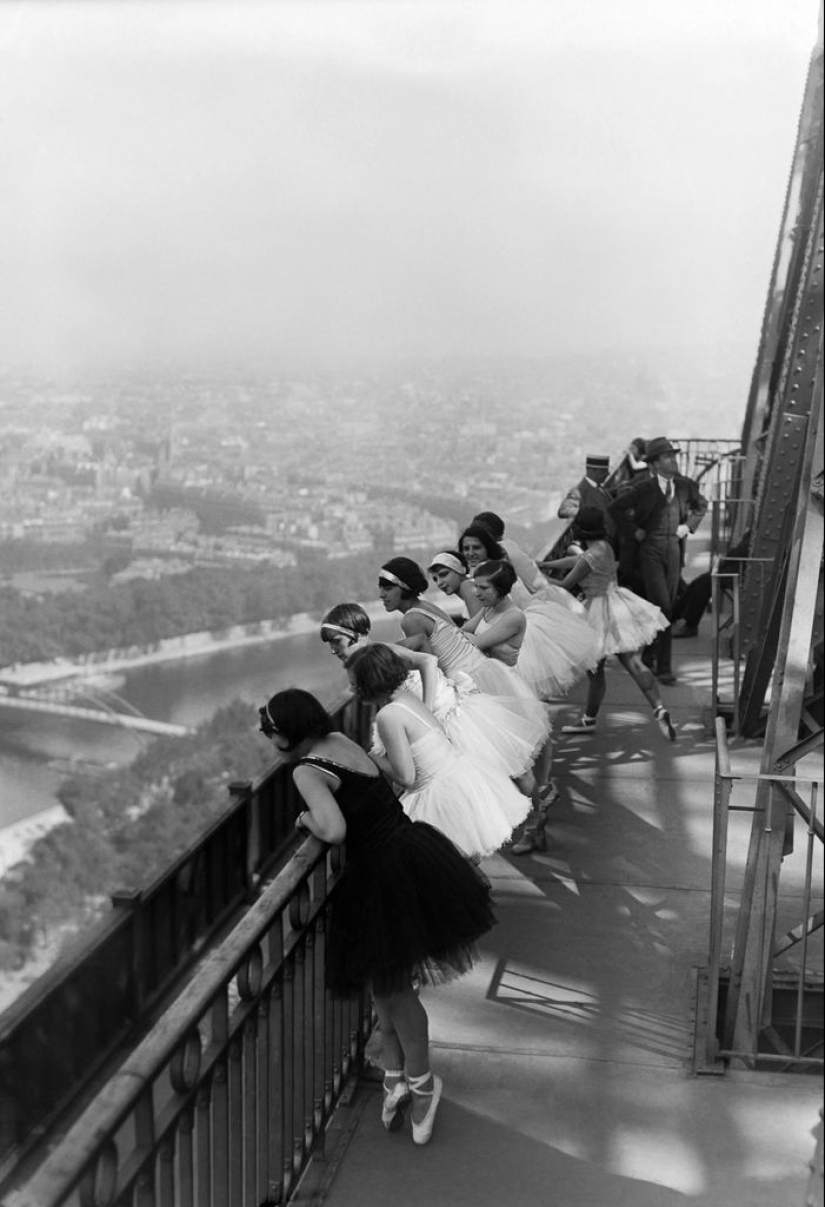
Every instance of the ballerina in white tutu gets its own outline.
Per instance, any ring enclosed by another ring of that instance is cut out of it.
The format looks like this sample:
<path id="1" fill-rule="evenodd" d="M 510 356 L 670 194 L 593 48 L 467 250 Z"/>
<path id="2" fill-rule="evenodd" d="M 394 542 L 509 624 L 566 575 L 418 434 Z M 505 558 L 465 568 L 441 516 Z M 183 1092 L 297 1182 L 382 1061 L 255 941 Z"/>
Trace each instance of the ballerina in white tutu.
<path id="1" fill-rule="evenodd" d="M 520 714 L 515 714 L 505 699 L 480 691 L 468 673 L 457 668 L 449 679 L 440 669 L 435 654 L 418 651 L 393 643 L 384 643 L 400 657 L 408 669 L 406 689 L 430 709 L 460 753 L 467 754 L 480 764 L 490 764 L 494 771 L 517 781 L 519 789 L 529 797 L 536 790 L 532 767 L 535 757 L 534 742 L 525 738 L 523 720 Z M 338 660 L 347 665 L 350 657 L 356 650 L 372 644 L 370 617 L 358 603 L 347 602 L 336 605 L 326 613 L 321 622 L 321 638 Z M 385 753 L 373 730 L 373 750 Z"/>
<path id="2" fill-rule="evenodd" d="M 404 788 L 401 804 L 412 821 L 424 821 L 440 830 L 470 857 L 477 860 L 498 850 L 528 815 L 531 805 L 505 774 L 458 751 L 432 713 L 407 689 L 407 668 L 397 654 L 386 645 L 375 643 L 355 649 L 346 663 L 354 693 L 364 702 L 377 705 L 376 726 L 382 747 L 370 751 L 370 757 L 390 779 Z"/>
<path id="3" fill-rule="evenodd" d="M 543 569 L 568 569 L 562 585 L 571 590 L 576 587 L 583 591 L 588 621 L 597 640 L 599 661 L 595 670 L 589 672 L 588 692 L 584 712 L 578 722 L 562 727 L 564 733 L 591 733 L 595 729 L 598 713 L 606 692 L 605 663 L 607 657 L 615 655 L 637 684 L 651 706 L 660 731 L 673 742 L 677 736 L 669 713 L 661 701 L 655 676 L 642 662 L 641 651 L 670 623 L 658 607 L 617 584 L 615 555 L 606 537 L 603 512 L 597 507 L 585 507 L 580 510 L 573 524 L 574 532 L 584 547 L 584 553 L 541 563 Z"/>
<path id="4" fill-rule="evenodd" d="M 512 569 L 512 583 L 508 590 L 508 607 L 518 607 L 525 613 L 526 623 L 517 661 L 515 665 L 519 674 L 542 699 L 562 697 L 590 670 L 595 668 L 597 661 L 594 639 L 583 610 L 574 603 L 573 610 L 549 597 L 555 589 L 548 584 L 548 598 L 532 593 L 519 582 L 516 570 L 484 525 L 475 523 L 469 526 L 459 539 L 459 546 L 475 580 L 481 563 L 503 562 Z"/>
<path id="5" fill-rule="evenodd" d="M 481 606 L 469 575 L 469 567 L 464 555 L 457 550 L 450 549 L 437 552 L 433 557 L 427 571 L 436 587 L 446 595 L 460 598 L 465 606 L 467 617 L 472 617 L 480 610 Z"/>
<path id="6" fill-rule="evenodd" d="M 512 539 L 505 536 L 505 523 L 496 513 L 485 511 L 473 517 L 472 525 L 481 525 L 488 530 L 494 541 L 496 541 L 515 570 L 519 580 L 511 593 L 515 602 L 525 608 L 536 602 L 551 602 L 559 604 L 582 617 L 584 613 L 583 603 L 557 583 L 551 582 L 539 568 L 538 563 Z"/>

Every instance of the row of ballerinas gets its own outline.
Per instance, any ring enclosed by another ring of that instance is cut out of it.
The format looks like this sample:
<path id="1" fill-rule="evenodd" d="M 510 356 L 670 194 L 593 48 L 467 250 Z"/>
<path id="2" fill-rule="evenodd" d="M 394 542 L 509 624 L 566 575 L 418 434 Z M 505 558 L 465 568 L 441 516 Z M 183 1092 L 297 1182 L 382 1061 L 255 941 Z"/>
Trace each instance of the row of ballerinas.
<path id="1" fill-rule="evenodd" d="M 606 655 L 616 652 L 635 678 L 638 651 L 666 622 L 657 609 L 615 587 L 605 541 L 594 524 L 584 554 L 569 565 L 562 588 L 543 584 L 536 564 L 518 566 L 518 553 L 493 558 L 495 538 L 482 523 L 457 551 L 441 550 L 428 567 L 438 587 L 465 600 L 469 615 L 463 627 L 421 595 L 428 585 L 422 569 L 409 558 L 391 558 L 379 571 L 379 591 L 387 611 L 401 613 L 401 634 L 397 643 L 372 643 L 370 617 L 359 604 L 339 603 L 322 620 L 321 637 L 344 664 L 357 697 L 377 707 L 370 755 L 346 737 L 332 732 L 328 713 L 316 698 L 298 688 L 281 692 L 260 709 L 260 730 L 293 767 L 293 780 L 305 804 L 295 828 L 332 844 L 347 842 L 347 860 L 332 910 L 327 945 L 326 980 L 333 993 L 366 984 L 372 995 L 379 1024 L 376 1034 L 384 1074 L 380 1121 L 387 1132 L 399 1132 L 409 1111 L 416 1145 L 429 1143 L 444 1084 L 430 1068 L 427 1013 L 415 986 L 441 983 L 470 969 L 476 942 L 495 923 L 490 882 L 473 863 L 499 849 L 523 822 L 523 836 L 513 853 L 544 848 L 544 817 L 556 791 L 551 779 L 551 726 L 542 695 L 564 690 L 585 673 L 596 683 Z M 523 608 L 512 597 L 518 579 L 529 595 Z M 563 593 L 578 585 L 585 593 L 584 605 Z M 640 680 L 661 724 L 661 706 Z M 400 803 L 388 780 L 403 787 Z M 474 540 L 483 547 L 483 557 L 468 546 Z"/>
<path id="2" fill-rule="evenodd" d="M 369 615 L 358 603 L 340 603 L 323 617 L 320 636 L 345 666 L 355 695 L 377 707 L 371 756 L 380 769 L 403 789 L 402 802 L 410 818 L 426 821 L 443 831 L 464 853 L 477 860 L 502 848 L 520 826 L 521 833 L 509 850 L 515 855 L 546 849 L 545 821 L 559 790 L 551 777 L 553 733 L 545 701 L 563 696 L 586 674 L 590 681 L 588 700 L 603 691 L 605 657 L 616 653 L 646 695 L 662 732 L 672 739 L 676 734 L 659 697 L 655 677 L 642 665 L 638 652 L 666 622 L 660 611 L 617 585 L 603 572 L 607 542 L 594 536 L 590 546 L 600 568 L 597 574 L 585 557 L 573 582 L 598 587 L 582 604 L 565 585 L 552 584 L 528 557 L 501 546 L 479 517 L 462 535 L 458 550 L 439 550 L 427 567 L 437 588 L 464 601 L 468 615 L 462 625 L 423 595 L 430 585 L 421 567 L 409 557 L 391 558 L 379 569 L 378 590 L 386 611 L 400 614 L 400 637 L 393 643 L 373 643 Z"/>

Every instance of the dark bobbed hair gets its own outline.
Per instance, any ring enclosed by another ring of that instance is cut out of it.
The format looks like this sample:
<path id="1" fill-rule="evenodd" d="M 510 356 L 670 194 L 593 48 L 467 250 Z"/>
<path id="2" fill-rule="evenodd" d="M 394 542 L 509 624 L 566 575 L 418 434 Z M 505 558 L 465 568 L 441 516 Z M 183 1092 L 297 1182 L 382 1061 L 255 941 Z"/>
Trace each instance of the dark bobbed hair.
<path id="1" fill-rule="evenodd" d="M 499 541 L 504 537 L 505 531 L 505 523 L 496 513 L 489 511 L 485 511 L 477 514 L 473 517 L 472 524 L 482 524 L 490 533 L 494 540 Z"/>
<path id="2" fill-rule="evenodd" d="M 517 582 L 517 575 L 510 561 L 500 560 L 489 560 L 479 564 L 474 570 L 473 579 L 483 578 L 489 581 L 497 591 L 500 597 L 506 596 Z"/>
<path id="3" fill-rule="evenodd" d="M 599 507 L 585 506 L 579 510 L 572 524 L 573 533 L 586 540 L 604 539 L 606 535 L 605 514 Z"/>
<path id="4" fill-rule="evenodd" d="M 358 698 L 366 703 L 374 703 L 390 695 L 405 682 L 408 674 L 408 668 L 397 654 L 385 644 L 376 643 L 355 650 L 345 663 L 346 668 L 350 672 L 352 685 Z"/>
<path id="5" fill-rule="evenodd" d="M 264 731 L 276 732 L 287 740 L 289 751 L 293 750 L 305 739 L 327 736 L 333 729 L 332 721 L 327 711 L 317 698 L 303 689 L 290 688 L 276 694 L 260 709 L 261 727 Z"/>
<path id="6" fill-rule="evenodd" d="M 485 525 L 473 522 L 461 534 L 457 543 L 460 550 L 465 537 L 472 537 L 479 541 L 484 547 L 487 558 L 493 560 L 503 560 L 505 556 L 504 551 Z"/>
<path id="7" fill-rule="evenodd" d="M 395 557 L 384 563 L 379 572 L 379 583 L 381 579 L 381 571 L 385 570 L 394 575 L 405 584 L 407 589 L 402 589 L 402 595 L 405 599 L 417 597 L 428 589 L 429 584 L 425 575 L 418 564 L 413 560 L 405 557 Z M 385 580 L 390 586 L 398 586 L 390 580 Z"/>
<path id="8" fill-rule="evenodd" d="M 334 634 L 324 630 L 323 625 L 327 624 L 335 625 L 348 630 L 353 634 L 352 640 L 356 641 L 358 637 L 368 636 L 371 630 L 371 620 L 362 606 L 354 602 L 345 602 L 334 606 L 322 617 L 320 634 L 322 642 L 328 642 L 333 638 Z"/>

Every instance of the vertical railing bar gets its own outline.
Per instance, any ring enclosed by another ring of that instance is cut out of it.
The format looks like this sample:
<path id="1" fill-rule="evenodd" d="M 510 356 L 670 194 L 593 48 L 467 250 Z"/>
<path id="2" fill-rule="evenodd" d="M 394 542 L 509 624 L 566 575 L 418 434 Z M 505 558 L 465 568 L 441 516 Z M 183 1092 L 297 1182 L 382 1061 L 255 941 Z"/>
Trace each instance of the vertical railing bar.
<path id="1" fill-rule="evenodd" d="M 177 1159 L 178 1173 L 179 1202 L 178 1207 L 194 1207 L 194 1159 L 193 1136 L 194 1120 L 193 1107 L 189 1106 L 182 1112 L 178 1130 Z"/>
<path id="2" fill-rule="evenodd" d="M 711 619 L 712 640 L 711 647 L 712 700 L 713 716 L 717 717 L 717 711 L 720 704 L 719 695 L 719 676 L 720 642 L 719 588 L 717 575 L 711 574 Z"/>
<path id="3" fill-rule="evenodd" d="M 804 1009 L 804 998 L 807 964 L 809 925 L 811 909 L 811 899 L 815 826 L 818 801 L 818 786 L 815 782 L 811 787 L 810 813 L 807 830 L 806 864 L 803 897 L 803 927 L 801 961 L 797 994 L 794 1045 L 794 1055 L 798 1057 L 801 1053 L 802 1021 Z"/>
<path id="4" fill-rule="evenodd" d="M 269 1015 L 272 1003 L 272 991 L 270 987 L 261 997 L 257 1007 L 257 1038 L 255 1052 L 256 1072 L 255 1134 L 254 1139 L 255 1153 L 254 1166 L 255 1170 L 254 1189 L 254 1200 L 259 1202 L 268 1197 L 267 1172 L 268 1090 L 270 1037 L 269 1026 Z"/>
<path id="5" fill-rule="evenodd" d="M 228 1100 L 229 1094 L 228 1005 L 226 988 L 216 999 L 212 1008 L 212 1037 L 221 1054 L 215 1066 L 212 1079 L 210 1157 L 213 1197 L 213 1207 L 225 1207 L 229 1202 L 229 1170 L 228 1153 L 230 1141 Z"/>
<path id="6" fill-rule="evenodd" d="M 740 724 L 741 636 L 740 611 L 741 606 L 740 595 L 740 577 L 738 572 L 732 583 L 733 636 L 732 641 L 734 698 L 733 703 L 733 732 L 738 735 Z"/>
<path id="7" fill-rule="evenodd" d="M 239 1145 L 243 1146 L 241 1189 L 241 1203 L 258 1201 L 257 1154 L 257 1136 L 259 1124 L 257 1109 L 257 1058 L 258 1036 L 258 1012 L 257 1007 L 249 1013 L 244 1023 L 241 1068 L 241 1089 L 242 1103 L 240 1115 L 241 1134 Z"/>
<path id="8" fill-rule="evenodd" d="M 285 1090 L 284 1073 L 284 1050 L 283 971 L 273 987 L 270 1003 L 269 1032 L 269 1056 L 267 1072 L 267 1129 L 268 1137 L 266 1171 L 268 1197 L 274 1198 L 277 1192 L 280 1198 L 280 1190 L 283 1174 L 284 1152 L 284 1111 L 283 1107 Z M 280 925 L 277 932 L 280 943 Z"/>
<path id="9" fill-rule="evenodd" d="M 198 1207 L 210 1207 L 214 1203 L 212 1192 L 213 1188 L 211 1146 L 212 1080 L 211 1077 L 199 1087 L 197 1096 L 196 1133 L 196 1146 L 197 1160 L 196 1175 Z"/>
<path id="10" fill-rule="evenodd" d="M 294 1061 L 295 1039 L 295 983 L 294 954 L 287 961 L 284 982 L 284 1031 L 285 1035 L 284 1054 L 284 1094 L 283 1099 L 284 1133 L 283 1159 L 285 1184 L 292 1165 L 292 1158 L 295 1129 L 294 1123 L 295 1109 L 295 1076 Z M 283 1191 L 288 1193 L 286 1183 Z"/>
<path id="11" fill-rule="evenodd" d="M 770 949 L 767 945 L 767 912 L 763 909 L 760 913 L 759 941 L 757 946 L 758 956 L 755 982 L 759 988 L 759 998 L 755 1014 L 759 1021 L 753 1031 L 754 1057 L 758 1057 L 759 1034 L 766 1024 L 766 1017 L 772 1017 L 773 968 Z M 775 794 L 778 790 L 774 784 L 768 783 L 765 787 L 766 806 L 764 812 L 766 823 L 762 831 L 763 835 L 758 856 L 763 859 L 763 901 L 770 901 L 770 849 L 773 830 L 772 820 Z M 768 964 L 766 969 L 766 957 Z"/>
<path id="12" fill-rule="evenodd" d="M 158 1167 L 159 1197 L 160 1207 L 175 1207 L 175 1184 L 174 1167 L 177 1147 L 178 1129 L 174 1127 L 163 1141 L 160 1147 Z"/>
<path id="13" fill-rule="evenodd" d="M 709 955 L 709 980 L 708 1015 L 706 1045 L 706 1061 L 709 1066 L 716 1062 L 718 1009 L 722 938 L 724 919 L 724 903 L 729 816 L 729 804 L 732 788 L 731 768 L 726 740 L 726 730 L 724 718 L 716 717 L 716 730 L 715 789 L 712 850 Z"/>
<path id="14" fill-rule="evenodd" d="M 306 1007 L 307 987 L 306 983 L 308 958 L 310 954 L 309 946 L 308 931 L 303 931 L 296 956 L 298 960 L 298 975 L 296 979 L 296 1012 L 295 1043 L 296 1093 L 296 1130 L 294 1138 L 296 1142 L 300 1139 L 300 1147 L 295 1149 L 296 1159 L 303 1161 L 306 1149 L 307 1099 L 306 1073 L 307 1061 L 307 1011 Z"/>

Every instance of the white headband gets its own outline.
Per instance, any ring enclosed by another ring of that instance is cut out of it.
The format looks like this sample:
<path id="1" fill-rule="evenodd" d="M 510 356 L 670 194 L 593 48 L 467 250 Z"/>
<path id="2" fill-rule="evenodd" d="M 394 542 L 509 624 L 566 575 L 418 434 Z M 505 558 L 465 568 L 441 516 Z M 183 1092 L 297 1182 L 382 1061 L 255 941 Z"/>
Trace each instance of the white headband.
<path id="1" fill-rule="evenodd" d="M 458 557 L 448 552 L 443 552 L 435 555 L 428 569 L 432 569 L 437 566 L 442 566 L 450 569 L 464 576 L 468 573 L 467 569 Z"/>
<path id="2" fill-rule="evenodd" d="M 320 627 L 322 631 L 326 630 L 344 635 L 353 639 L 353 640 L 357 640 L 359 636 L 355 631 L 329 622 L 323 622 Z"/>
<path id="3" fill-rule="evenodd" d="M 412 589 L 409 585 L 395 575 L 384 568 L 381 568 L 379 572 L 379 579 L 384 579 L 393 583 L 407 591 L 411 591 Z"/>

